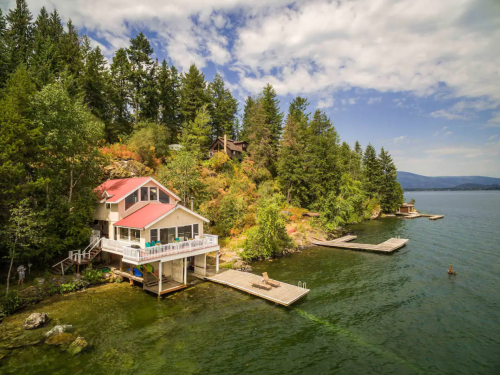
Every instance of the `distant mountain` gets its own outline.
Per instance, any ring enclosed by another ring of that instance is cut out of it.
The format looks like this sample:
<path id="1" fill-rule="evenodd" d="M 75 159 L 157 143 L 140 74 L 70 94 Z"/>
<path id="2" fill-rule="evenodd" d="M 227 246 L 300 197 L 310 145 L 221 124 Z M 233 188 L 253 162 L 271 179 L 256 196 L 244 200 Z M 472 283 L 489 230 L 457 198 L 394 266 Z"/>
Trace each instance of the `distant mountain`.
<path id="1" fill-rule="evenodd" d="M 481 176 L 447 176 L 431 177 L 419 175 L 407 172 L 398 172 L 398 179 L 403 189 L 421 189 L 444 188 L 451 188 L 466 184 L 483 185 L 500 185 L 500 178 L 487 177 Z M 460 186 L 464 188 L 468 186 Z M 476 186 L 479 188 L 482 186 Z"/>

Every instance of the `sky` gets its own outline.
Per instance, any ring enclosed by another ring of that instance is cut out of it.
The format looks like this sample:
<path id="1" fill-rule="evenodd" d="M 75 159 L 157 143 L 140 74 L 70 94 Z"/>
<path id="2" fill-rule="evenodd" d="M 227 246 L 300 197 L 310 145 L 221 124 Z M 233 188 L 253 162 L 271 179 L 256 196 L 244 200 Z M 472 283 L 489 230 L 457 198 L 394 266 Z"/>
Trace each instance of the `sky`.
<path id="1" fill-rule="evenodd" d="M 342 140 L 352 145 L 357 140 L 365 147 L 369 142 L 379 150 L 382 146 L 391 153 L 399 170 L 431 176 L 469 175 L 500 176 L 500 0 L 311 0 L 305 1 L 265 0 L 27 0 L 34 16 L 43 5 L 50 11 L 56 7 L 65 23 L 70 17 L 81 33 L 86 33 L 110 60 L 117 48 L 128 47 L 130 38 L 142 30 L 152 42 L 155 56 L 185 72 L 193 62 L 202 70 L 209 81 L 219 72 L 239 102 L 241 115 L 246 96 L 258 94 L 267 83 L 273 84 L 285 112 L 295 96 L 308 97 L 310 113 L 320 108 L 331 118 Z M 14 0 L 0 0 L 3 9 L 13 7 Z"/>

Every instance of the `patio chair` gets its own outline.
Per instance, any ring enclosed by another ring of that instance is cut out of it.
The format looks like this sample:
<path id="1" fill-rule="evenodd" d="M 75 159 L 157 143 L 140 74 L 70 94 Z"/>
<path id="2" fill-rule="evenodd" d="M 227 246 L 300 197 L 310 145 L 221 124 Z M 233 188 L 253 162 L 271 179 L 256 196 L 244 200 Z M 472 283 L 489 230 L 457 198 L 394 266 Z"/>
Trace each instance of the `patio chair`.
<path id="1" fill-rule="evenodd" d="M 272 288 L 271 286 L 267 285 L 264 283 L 250 282 L 250 285 L 256 288 L 267 290 L 271 290 Z"/>
<path id="2" fill-rule="evenodd" d="M 146 248 L 152 247 L 150 246 L 152 245 L 148 242 L 145 243 Z"/>
<path id="3" fill-rule="evenodd" d="M 268 272 L 264 272 L 263 274 L 264 280 L 265 283 L 273 287 L 279 287 L 280 285 L 281 284 L 277 281 L 273 280 L 272 281 L 269 277 L 267 273 Z"/>

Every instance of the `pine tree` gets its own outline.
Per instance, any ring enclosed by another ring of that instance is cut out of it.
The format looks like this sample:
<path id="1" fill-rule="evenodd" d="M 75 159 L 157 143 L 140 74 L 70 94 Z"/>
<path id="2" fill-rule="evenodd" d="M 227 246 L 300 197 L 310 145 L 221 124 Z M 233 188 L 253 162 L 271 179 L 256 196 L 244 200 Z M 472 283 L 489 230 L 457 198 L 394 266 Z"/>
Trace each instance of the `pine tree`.
<path id="1" fill-rule="evenodd" d="M 204 74 L 198 70 L 198 69 L 194 63 L 190 67 L 188 72 L 183 74 L 181 80 L 182 83 L 181 88 L 181 101 L 180 103 L 182 115 L 185 122 L 193 121 L 198 110 L 208 103 L 208 99 L 206 91 L 206 84 Z"/>
<path id="2" fill-rule="evenodd" d="M 375 149 L 370 143 L 366 148 L 363 158 L 364 185 L 364 188 L 368 196 L 373 197 L 377 195 L 380 189 L 380 179 L 382 174 L 379 161 Z"/>
<path id="3" fill-rule="evenodd" d="M 152 65 L 146 77 L 143 94 L 140 107 L 140 116 L 143 120 L 157 123 L 159 122 L 160 108 L 159 92 L 158 77 L 158 69 L 159 71 L 158 61 L 157 63 Z"/>
<path id="4" fill-rule="evenodd" d="M 137 125 L 141 115 L 140 111 L 146 105 L 145 100 L 145 91 L 149 88 L 151 83 L 149 82 L 152 78 L 151 73 L 153 63 L 150 56 L 154 51 L 145 35 L 141 32 L 135 37 L 130 40 L 131 45 L 127 50 L 129 60 L 132 65 L 132 71 L 130 77 L 133 87 L 132 99 L 134 110 L 134 120 Z M 146 116 L 150 114 L 147 110 L 144 114 Z"/>
<path id="5" fill-rule="evenodd" d="M 180 134 L 181 130 L 182 121 L 180 109 L 180 82 L 177 70 L 174 66 L 169 67 L 164 59 L 158 71 L 158 80 L 159 102 L 161 123 L 165 125 L 169 131 L 171 138 L 170 143 L 176 142 Z"/>
<path id="6" fill-rule="evenodd" d="M 245 102 L 244 113 L 243 113 L 241 129 L 240 134 L 240 139 L 243 140 L 248 141 L 248 136 L 249 132 L 250 124 L 249 118 L 252 111 L 253 106 L 257 105 L 256 104 L 256 100 L 250 96 L 248 96 Z"/>
<path id="7" fill-rule="evenodd" d="M 33 32 L 34 38 L 33 59 L 31 69 L 38 87 L 40 88 L 54 80 L 52 69 L 52 63 L 53 55 L 58 46 L 52 44 L 50 37 L 50 33 L 51 31 L 49 14 L 43 6 L 35 22 Z"/>
<path id="8" fill-rule="evenodd" d="M 349 145 L 344 141 L 340 147 L 339 160 L 342 173 L 347 173 L 351 175 L 352 177 L 352 169 L 353 165 L 352 160 L 352 152 Z"/>
<path id="9" fill-rule="evenodd" d="M 279 104 L 280 102 L 274 89 L 270 84 L 267 84 L 259 98 L 265 115 L 265 126 L 269 129 L 271 136 L 273 150 L 273 154 L 277 154 L 279 142 L 282 131 L 282 125 L 284 114 L 280 111 Z M 275 164 L 273 161 L 269 167 L 272 174 L 275 175 Z"/>
<path id="10" fill-rule="evenodd" d="M 217 73 L 213 82 L 209 83 L 208 88 L 208 95 L 210 99 L 210 104 L 208 108 L 212 119 L 211 130 L 212 141 L 225 134 L 230 138 L 235 138 L 236 131 L 235 124 L 236 115 L 238 108 L 238 103 L 229 90 L 225 86 L 222 77 Z"/>
<path id="11" fill-rule="evenodd" d="M 14 71 L 21 64 L 29 65 L 31 61 L 33 49 L 33 34 L 32 15 L 25 0 L 16 0 L 16 7 L 12 10 L 10 10 L 6 18 L 8 23 L 8 27 L 6 33 L 6 42 L 9 55 L 8 68 L 10 72 Z"/>
<path id="12" fill-rule="evenodd" d="M 79 79 L 83 71 L 84 65 L 81 46 L 78 31 L 74 26 L 70 19 L 67 24 L 67 31 L 63 33 L 59 45 L 58 56 L 59 54 L 59 65 L 60 63 L 59 71 L 65 71 L 76 80 Z"/>
<path id="13" fill-rule="evenodd" d="M 382 147 L 379 157 L 379 162 L 381 170 L 380 187 L 380 202 L 382 210 L 387 213 L 396 211 L 400 205 L 404 200 L 403 192 L 399 183 L 397 180 L 397 170 L 391 156 Z"/>
<path id="14" fill-rule="evenodd" d="M 110 87 L 113 118 L 110 127 L 107 132 L 108 141 L 112 142 L 117 141 L 120 134 L 129 134 L 132 130 L 129 108 L 131 104 L 131 93 L 132 87 L 129 78 L 132 72 L 131 63 L 128 61 L 126 49 L 118 49 L 113 59 L 110 70 L 111 72 L 111 82 Z"/>
<path id="15" fill-rule="evenodd" d="M 0 90 L 5 84 L 10 70 L 9 65 L 9 52 L 7 48 L 6 33 L 6 21 L 1 9 L 0 10 Z"/>

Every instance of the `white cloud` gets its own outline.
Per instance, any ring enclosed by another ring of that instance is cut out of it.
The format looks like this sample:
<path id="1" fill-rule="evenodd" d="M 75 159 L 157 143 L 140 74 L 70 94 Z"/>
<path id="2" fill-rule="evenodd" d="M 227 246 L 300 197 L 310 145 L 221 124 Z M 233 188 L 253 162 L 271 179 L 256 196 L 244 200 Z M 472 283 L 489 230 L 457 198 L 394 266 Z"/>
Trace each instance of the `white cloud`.
<path id="1" fill-rule="evenodd" d="M 350 105 L 352 105 L 356 104 L 357 100 L 357 98 L 350 98 L 348 102 L 349 102 Z"/>
<path id="2" fill-rule="evenodd" d="M 382 99 L 381 97 L 370 97 L 367 102 L 367 103 L 371 105 L 372 104 L 379 103 L 383 100 Z"/>
<path id="3" fill-rule="evenodd" d="M 325 108 L 329 108 L 333 106 L 335 102 L 334 98 L 332 97 L 326 97 L 328 98 L 320 99 L 318 102 L 317 108 L 320 109 Z"/>
<path id="4" fill-rule="evenodd" d="M 431 116 L 437 118 L 445 118 L 449 120 L 467 120 L 467 117 L 454 113 L 448 111 L 443 109 L 444 110 L 439 110 L 431 113 Z"/>
<path id="5" fill-rule="evenodd" d="M 393 143 L 398 144 L 396 143 L 400 143 L 406 140 L 407 138 L 407 136 L 401 136 L 393 138 Z"/>
<path id="6" fill-rule="evenodd" d="M 496 124 L 494 123 L 500 124 L 500 111 L 493 113 L 493 117 L 487 122 L 491 123 Z"/>

